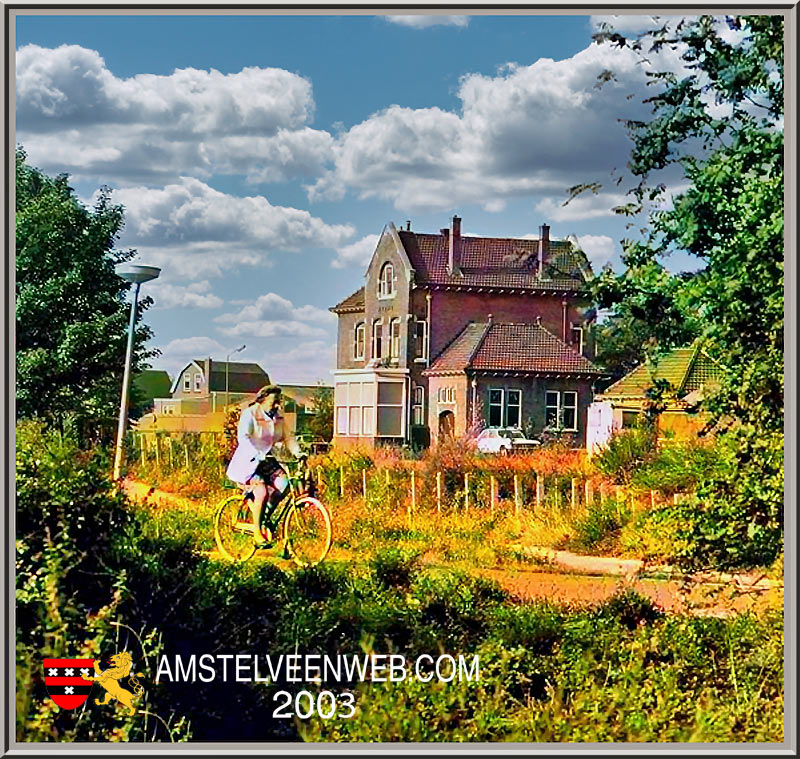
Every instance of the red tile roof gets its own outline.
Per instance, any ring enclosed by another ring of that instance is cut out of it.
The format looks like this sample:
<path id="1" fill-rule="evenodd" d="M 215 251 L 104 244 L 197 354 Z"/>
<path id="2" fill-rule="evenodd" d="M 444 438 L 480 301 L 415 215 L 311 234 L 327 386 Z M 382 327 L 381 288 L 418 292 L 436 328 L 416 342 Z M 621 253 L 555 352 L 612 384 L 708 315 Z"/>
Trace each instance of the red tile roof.
<path id="1" fill-rule="evenodd" d="M 539 324 L 483 323 L 470 323 L 459 335 L 434 361 L 424 374 L 459 373 L 468 370 L 490 372 L 601 375 L 602 371 L 574 349 Z"/>
<path id="2" fill-rule="evenodd" d="M 442 234 L 425 234 L 403 230 L 398 233 L 415 271 L 415 283 L 422 285 L 447 286 L 470 289 L 483 288 L 571 291 L 582 289 L 587 278 L 593 276 L 590 264 L 584 253 L 565 240 L 551 240 L 549 254 L 545 262 L 544 277 L 538 277 L 538 239 L 528 239 L 475 237 L 460 235 L 459 240 L 460 273 L 449 274 L 447 270 L 449 238 Z"/>
<path id="3" fill-rule="evenodd" d="M 328 310 L 335 313 L 363 312 L 365 308 L 365 302 L 364 287 L 361 288 L 347 297 L 339 303 Z"/>

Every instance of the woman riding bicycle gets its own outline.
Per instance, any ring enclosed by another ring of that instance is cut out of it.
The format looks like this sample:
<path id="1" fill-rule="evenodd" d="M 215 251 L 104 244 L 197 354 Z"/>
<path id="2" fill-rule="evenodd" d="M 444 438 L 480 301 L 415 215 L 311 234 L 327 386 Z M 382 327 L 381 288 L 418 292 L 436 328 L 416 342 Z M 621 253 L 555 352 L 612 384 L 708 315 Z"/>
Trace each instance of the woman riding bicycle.
<path id="1" fill-rule="evenodd" d="M 273 508 L 283 499 L 289 488 L 289 479 L 287 473 L 272 453 L 275 445 L 281 444 L 297 457 L 304 456 L 295 438 L 287 431 L 284 417 L 280 414 L 281 388 L 275 385 L 268 385 L 259 390 L 254 402 L 242 411 L 238 425 L 237 446 L 226 472 L 230 479 L 249 489 L 253 495 L 251 503 L 254 527 L 254 540 L 258 546 L 263 542 L 260 529 L 262 510 L 269 491 L 269 503 Z"/>

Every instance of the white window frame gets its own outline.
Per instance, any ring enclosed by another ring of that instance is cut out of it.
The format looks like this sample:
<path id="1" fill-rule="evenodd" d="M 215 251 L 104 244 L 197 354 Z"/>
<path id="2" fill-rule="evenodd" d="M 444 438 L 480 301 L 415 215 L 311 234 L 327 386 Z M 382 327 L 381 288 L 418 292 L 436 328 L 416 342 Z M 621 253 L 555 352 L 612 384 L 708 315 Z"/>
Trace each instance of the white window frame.
<path id="1" fill-rule="evenodd" d="M 412 424 L 419 426 L 425 425 L 424 410 L 424 402 L 425 390 L 423 385 L 414 385 L 412 392 Z"/>
<path id="2" fill-rule="evenodd" d="M 405 382 L 394 380 L 383 380 L 379 379 L 375 387 L 374 405 L 375 411 L 374 437 L 391 438 L 404 437 L 406 433 L 406 423 L 405 414 L 403 410 L 407 408 L 406 388 Z M 399 409 L 400 427 L 400 435 L 380 435 L 378 429 L 378 420 L 380 416 L 380 408 L 392 408 Z M 381 385 L 391 385 L 399 385 L 401 389 L 400 403 L 383 403 L 379 402 L 380 392 Z"/>
<path id="3" fill-rule="evenodd" d="M 578 428 L 578 391 L 569 391 L 549 390 L 545 390 L 545 429 L 560 429 L 566 432 L 577 432 Z M 570 427 L 563 426 L 564 412 L 566 408 L 574 409 L 574 426 Z M 556 409 L 556 416 L 557 422 L 556 427 L 547 424 L 547 413 L 548 409 Z M 548 394 L 554 394 L 557 398 L 556 406 L 548 402 Z M 573 404 L 566 404 L 566 396 L 572 396 Z"/>
<path id="4" fill-rule="evenodd" d="M 354 328 L 353 345 L 353 360 L 363 360 L 365 356 L 366 343 L 365 322 L 362 321 L 356 324 Z"/>
<path id="5" fill-rule="evenodd" d="M 503 428 L 505 420 L 505 403 L 506 395 L 505 388 L 491 387 L 488 392 L 487 415 L 486 420 L 488 429 L 498 429 Z M 495 425 L 491 424 L 491 408 L 499 406 L 491 401 L 493 391 L 494 392 L 500 392 L 500 400 L 499 404 L 500 410 L 500 421 L 499 425 Z"/>
<path id="6" fill-rule="evenodd" d="M 336 400 L 335 414 L 336 436 L 359 437 L 374 437 L 374 416 L 376 386 L 373 382 L 357 381 L 345 381 L 336 383 L 339 385 L 345 385 L 345 389 L 340 391 Z M 350 396 L 352 384 L 360 384 L 359 398 L 353 400 Z M 367 392 L 371 398 L 371 402 L 365 402 L 364 397 Z"/>
<path id="7" fill-rule="evenodd" d="M 370 353 L 372 359 L 379 359 L 383 358 L 383 323 L 381 319 L 375 319 L 372 323 Z"/>
<path id="8" fill-rule="evenodd" d="M 202 380 L 202 375 L 198 374 L 194 374 L 194 392 L 201 392 Z"/>
<path id="9" fill-rule="evenodd" d="M 389 321 L 389 331 L 388 340 L 389 346 L 388 357 L 392 359 L 399 359 L 400 355 L 400 350 L 401 322 L 399 318 L 395 317 Z"/>
<path id="10" fill-rule="evenodd" d="M 191 375 L 188 370 L 184 375 L 183 388 L 184 392 L 191 392 Z"/>
<path id="11" fill-rule="evenodd" d="M 571 329 L 572 332 L 571 336 L 573 344 L 575 344 L 574 335 L 577 332 L 579 336 L 578 343 L 578 353 L 583 354 L 584 342 L 584 328 L 580 325 L 571 324 Z"/>
<path id="12" fill-rule="evenodd" d="M 378 299 L 392 298 L 395 294 L 395 280 L 394 265 L 390 262 L 385 262 L 380 270 L 378 282 Z"/>
<path id="13" fill-rule="evenodd" d="M 505 393 L 504 420 L 504 427 L 512 429 L 522 429 L 523 391 L 518 388 L 507 388 Z M 518 408 L 518 423 L 515 425 L 510 425 L 508 421 L 509 416 L 508 412 L 512 405 L 510 402 L 510 397 L 512 393 L 518 394 L 518 403 L 513 405 Z"/>
<path id="14" fill-rule="evenodd" d="M 415 321 L 414 334 L 414 361 L 424 363 L 428 361 L 427 349 L 428 343 L 428 320 L 420 319 Z M 422 329 L 420 335 L 418 328 L 422 324 Z"/>

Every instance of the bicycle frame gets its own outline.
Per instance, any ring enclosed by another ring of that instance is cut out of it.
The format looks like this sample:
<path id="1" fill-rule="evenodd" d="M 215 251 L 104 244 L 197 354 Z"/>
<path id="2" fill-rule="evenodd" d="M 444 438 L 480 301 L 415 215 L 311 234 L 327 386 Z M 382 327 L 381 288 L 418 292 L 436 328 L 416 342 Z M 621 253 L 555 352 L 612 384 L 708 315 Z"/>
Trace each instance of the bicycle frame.
<path id="1" fill-rule="evenodd" d="M 266 526 L 277 536 L 278 528 L 299 499 L 304 494 L 303 489 L 308 478 L 308 469 L 307 464 L 301 467 L 293 461 L 278 461 L 283 465 L 288 465 L 286 469 L 289 482 L 289 492 L 277 505 L 262 509 L 261 521 L 262 526 Z"/>

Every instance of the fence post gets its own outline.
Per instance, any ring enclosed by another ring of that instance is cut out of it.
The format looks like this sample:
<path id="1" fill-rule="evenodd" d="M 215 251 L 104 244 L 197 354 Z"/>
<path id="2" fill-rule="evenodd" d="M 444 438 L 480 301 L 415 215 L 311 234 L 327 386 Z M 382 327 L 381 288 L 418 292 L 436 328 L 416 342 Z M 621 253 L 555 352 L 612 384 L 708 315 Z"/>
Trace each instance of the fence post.
<path id="1" fill-rule="evenodd" d="M 464 483 L 465 495 L 464 506 L 466 512 L 469 508 L 469 473 L 465 471 L 464 476 Z"/>
<path id="2" fill-rule="evenodd" d="M 340 465 L 339 470 L 339 493 L 341 498 L 345 497 L 344 496 L 344 476 L 343 467 L 344 466 Z"/>
<path id="3" fill-rule="evenodd" d="M 437 471 L 436 476 L 436 486 L 437 508 L 437 513 L 441 513 L 442 484 L 442 473 L 439 471 Z"/>
<path id="4" fill-rule="evenodd" d="M 591 508 L 593 500 L 593 491 L 591 482 L 588 478 L 585 482 L 584 491 L 584 497 L 586 508 Z"/>
<path id="5" fill-rule="evenodd" d="M 173 469 L 173 440 L 170 436 L 169 438 L 167 438 L 169 444 L 168 447 L 168 457 L 170 469 Z"/>
<path id="6" fill-rule="evenodd" d="M 139 435 L 140 451 L 141 464 L 143 468 L 145 464 L 145 437 L 141 434 Z"/>
<path id="7" fill-rule="evenodd" d="M 159 444 L 159 439 L 157 433 L 154 437 L 155 443 L 155 450 L 156 466 L 160 471 L 160 467 Z"/>
<path id="8" fill-rule="evenodd" d="M 411 471 L 411 513 L 415 513 L 416 507 L 416 488 L 415 471 L 413 468 Z"/>
<path id="9" fill-rule="evenodd" d="M 491 474 L 490 479 L 490 508 L 493 513 L 496 505 L 497 495 L 497 484 L 495 476 Z"/>
<path id="10" fill-rule="evenodd" d="M 544 497 L 544 485 L 542 477 L 539 473 L 536 473 L 536 489 L 535 500 L 536 510 L 540 509 L 542 501 Z"/>
<path id="11" fill-rule="evenodd" d="M 514 474 L 514 494 L 515 516 L 518 516 L 521 506 L 521 494 L 519 476 L 518 474 Z"/>
<path id="12" fill-rule="evenodd" d="M 362 469 L 362 481 L 363 499 L 366 504 L 367 498 L 367 478 L 366 469 Z"/>
<path id="13" fill-rule="evenodd" d="M 317 466 L 316 471 L 317 469 L 317 487 L 320 493 L 322 492 L 323 488 L 322 470 L 321 466 Z"/>
<path id="14" fill-rule="evenodd" d="M 601 505 L 605 502 L 606 498 L 606 487 L 604 482 L 601 482 L 600 487 L 600 501 Z"/>
<path id="15" fill-rule="evenodd" d="M 571 508 L 575 508 L 577 504 L 577 482 L 576 478 L 572 478 L 571 483 L 570 496 Z"/>
<path id="16" fill-rule="evenodd" d="M 655 509 L 655 491 L 651 489 L 650 492 L 650 505 L 651 509 Z"/>
<path id="17" fill-rule="evenodd" d="M 186 470 L 188 471 L 189 469 L 189 460 L 188 445 L 184 440 L 184 453 Z"/>

